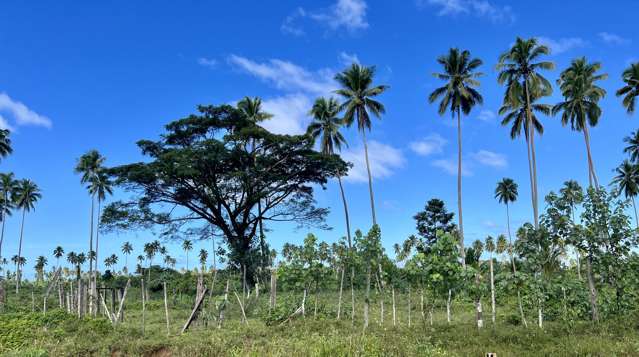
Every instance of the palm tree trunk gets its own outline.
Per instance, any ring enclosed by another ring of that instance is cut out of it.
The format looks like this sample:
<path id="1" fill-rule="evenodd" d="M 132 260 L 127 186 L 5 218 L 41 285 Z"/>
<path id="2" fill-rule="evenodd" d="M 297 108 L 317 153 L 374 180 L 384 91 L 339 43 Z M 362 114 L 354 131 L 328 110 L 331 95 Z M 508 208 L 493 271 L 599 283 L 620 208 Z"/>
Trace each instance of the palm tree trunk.
<path id="1" fill-rule="evenodd" d="M 374 195 L 372 183 L 372 177 L 370 167 L 368 152 L 368 148 L 365 130 L 361 130 L 363 141 L 365 153 L 365 160 L 367 169 L 369 189 L 370 200 L 372 216 L 373 225 L 377 224 L 375 208 L 374 199 Z"/>
<path id="2" fill-rule="evenodd" d="M 367 269 L 366 283 L 365 292 L 365 301 L 363 317 L 364 318 L 364 322 L 363 326 L 364 330 L 366 330 L 369 324 L 369 320 L 370 298 L 370 290 L 372 269 L 370 264 L 369 262 Z"/>
<path id="3" fill-rule="evenodd" d="M 590 183 L 591 187 L 593 182 L 594 181 L 595 188 L 599 188 L 599 185 L 594 166 L 594 164 L 591 153 L 589 133 L 588 125 L 586 122 L 584 126 L 583 125 L 583 130 L 586 147 L 587 151 L 587 155 L 589 168 L 589 172 L 592 177 L 592 181 Z"/>
<path id="4" fill-rule="evenodd" d="M 8 193 L 9 192 L 5 191 L 4 196 L 4 203 L 1 214 L 2 224 L 0 236 L 0 260 L 2 257 L 2 248 L 4 237 L 6 214 L 7 209 L 6 208 L 6 203 L 8 199 Z"/>
<path id="5" fill-rule="evenodd" d="M 494 277 L 493 264 L 492 253 L 491 253 L 489 265 L 490 269 L 490 278 L 491 300 L 491 304 L 492 312 L 491 316 L 493 325 L 495 324 L 496 320 L 496 309 L 495 296 Z"/>
<path id="6" fill-rule="evenodd" d="M 343 265 L 341 268 L 341 276 L 340 283 L 338 300 L 337 315 L 337 320 L 340 320 L 341 314 L 342 299 L 343 293 L 343 288 L 345 268 Z"/>
<path id="7" fill-rule="evenodd" d="M 637 210 L 635 202 L 635 198 L 636 197 L 632 196 L 632 201 L 634 212 L 636 224 L 636 227 L 639 228 L 639 221 L 637 213 Z"/>
<path id="8" fill-rule="evenodd" d="M 22 270 L 20 262 L 21 262 L 21 251 L 23 239 L 24 226 L 26 213 L 26 209 L 23 209 L 22 219 L 21 226 L 19 243 L 18 254 L 17 266 L 16 271 L 17 269 L 16 284 L 16 294 L 20 292 L 19 291 L 21 280 Z"/>
<path id="9" fill-rule="evenodd" d="M 350 221 L 348 207 L 342 182 L 340 173 L 337 175 L 338 181 L 341 196 L 343 204 L 345 217 L 347 238 L 349 251 L 349 265 L 351 265 L 351 277 L 350 281 L 351 287 L 352 312 L 351 319 L 354 323 L 355 308 L 354 307 L 355 303 L 354 292 L 354 267 L 351 260 L 352 248 L 352 241 L 350 229 Z M 372 188 L 370 172 L 369 170 L 369 185 L 371 196 L 371 203 L 373 198 L 372 193 Z M 375 217 L 374 209 L 374 205 L 371 205 L 373 214 L 373 217 Z M 365 146 L 366 149 L 366 143 Z"/>
<path id="10" fill-rule="evenodd" d="M 458 145 L 458 174 L 457 183 L 458 205 L 459 238 L 459 242 L 461 253 L 462 266 L 465 268 L 466 266 L 465 261 L 464 238 L 463 224 L 462 203 L 462 143 L 461 120 L 461 114 L 459 110 L 457 110 L 457 123 Z"/>
<path id="11" fill-rule="evenodd" d="M 518 302 L 518 306 L 520 314 L 520 316 L 525 327 L 527 328 L 528 326 L 527 321 L 524 314 L 521 296 L 519 289 L 517 291 Z"/>
<path id="12" fill-rule="evenodd" d="M 507 220 L 508 235 L 509 241 L 509 245 L 510 245 L 509 249 L 508 249 L 512 267 L 513 271 L 513 273 L 516 273 L 516 268 L 513 255 L 512 248 L 511 228 L 510 227 L 509 206 L 506 202 Z"/>
<path id="13" fill-rule="evenodd" d="M 599 317 L 597 303 L 597 291 L 594 283 L 594 279 L 592 271 L 592 255 L 589 253 L 586 262 L 587 272 L 587 276 L 589 288 L 589 292 L 591 309 L 591 316 L 593 321 L 597 322 L 599 321 Z"/>
<path id="14" fill-rule="evenodd" d="M 531 188 L 533 200 L 533 209 L 535 228 L 537 229 L 539 225 L 538 212 L 538 198 L 537 183 L 536 160 L 534 141 L 534 127 L 532 119 L 532 115 L 530 97 L 528 87 L 528 80 L 527 76 L 524 80 L 524 86 L 526 98 L 527 129 L 527 136 L 529 148 L 529 167 L 531 174 Z"/>

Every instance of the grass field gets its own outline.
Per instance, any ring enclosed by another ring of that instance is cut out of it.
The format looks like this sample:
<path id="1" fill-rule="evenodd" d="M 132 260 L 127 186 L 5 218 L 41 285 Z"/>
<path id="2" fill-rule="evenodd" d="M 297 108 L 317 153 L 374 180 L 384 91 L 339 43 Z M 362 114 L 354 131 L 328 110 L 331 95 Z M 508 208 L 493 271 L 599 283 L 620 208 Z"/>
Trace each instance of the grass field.
<path id="1" fill-rule="evenodd" d="M 500 306 L 495 326 L 490 321 L 489 305 L 485 301 L 485 328 L 477 330 L 474 312 L 471 302 L 455 301 L 453 308 L 453 321 L 448 325 L 443 307 L 435 305 L 432 326 L 427 311 L 423 320 L 418 297 L 413 295 L 410 328 L 408 324 L 407 295 L 397 295 L 397 325 L 393 326 L 390 297 L 385 300 L 384 325 L 380 324 L 379 299 L 372 302 L 370 327 L 364 333 L 361 322 L 362 305 L 356 305 L 356 322 L 351 324 L 349 303 L 342 306 L 346 314 L 340 322 L 335 320 L 335 295 L 320 295 L 317 316 L 314 317 L 314 300 L 312 296 L 307 300 L 306 315 L 282 324 L 278 318 L 287 315 L 299 299 L 298 295 L 281 294 L 278 298 L 280 306 L 276 314 L 267 315 L 268 296 L 263 295 L 248 304 L 248 324 L 241 323 L 241 309 L 231 293 L 224 325 L 218 330 L 214 303 L 205 304 L 201 317 L 184 335 L 179 333 L 190 312 L 192 297 L 169 296 L 170 332 L 167 336 L 164 306 L 160 293 L 147 302 L 143 332 L 140 291 L 132 288 L 125 308 L 125 322 L 114 327 L 105 317 L 80 319 L 59 309 L 52 309 L 45 315 L 40 311 L 32 312 L 31 295 L 20 295 L 21 305 L 11 293 L 5 312 L 0 315 L 0 353 L 9 356 L 125 356 L 132 355 L 155 356 L 366 356 L 482 356 L 489 351 L 501 356 L 626 356 L 639 355 L 639 319 L 636 314 L 617 320 L 608 320 L 597 325 L 583 321 L 547 321 L 543 330 L 535 327 L 533 311 L 529 311 L 529 328 L 516 323 L 513 306 Z M 40 310 L 40 304 L 36 303 L 35 309 Z M 357 301 L 364 301 L 359 295 Z"/>

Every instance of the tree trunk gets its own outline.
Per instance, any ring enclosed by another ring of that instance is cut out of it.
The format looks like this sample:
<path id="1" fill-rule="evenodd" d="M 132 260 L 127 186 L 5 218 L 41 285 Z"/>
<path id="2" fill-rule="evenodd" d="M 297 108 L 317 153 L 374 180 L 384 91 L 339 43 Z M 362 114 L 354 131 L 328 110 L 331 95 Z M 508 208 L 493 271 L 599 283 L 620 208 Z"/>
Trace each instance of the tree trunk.
<path id="1" fill-rule="evenodd" d="M 466 268 L 465 260 L 464 237 L 463 225 L 462 202 L 462 142 L 461 119 L 461 114 L 459 110 L 457 110 L 457 123 L 458 145 L 458 170 L 457 185 L 458 207 L 459 238 L 459 242 L 461 254 L 462 267 Z"/>
<path id="2" fill-rule="evenodd" d="M 451 298 L 452 292 L 449 288 L 448 293 L 448 297 L 446 301 L 447 319 L 447 323 L 449 323 L 450 325 L 451 319 Z"/>
<path id="3" fill-rule="evenodd" d="M 17 272 L 16 279 L 16 295 L 17 293 L 18 295 L 20 286 L 22 273 L 22 267 L 20 263 L 22 258 L 21 251 L 23 239 L 24 225 L 25 221 L 26 209 L 23 209 L 22 220 L 20 232 L 19 246 L 18 251 L 18 260 L 16 264 L 16 274 Z"/>
<path id="4" fill-rule="evenodd" d="M 512 250 L 513 249 L 511 233 L 510 225 L 509 206 L 506 202 L 507 220 L 508 236 L 509 240 L 509 244 L 510 246 L 508 250 L 511 262 L 513 273 L 516 273 L 516 267 Z"/>
<path id="5" fill-rule="evenodd" d="M 491 253 L 489 268 L 490 266 L 490 278 L 491 300 L 491 318 L 493 325 L 495 324 L 496 320 L 496 309 L 495 296 L 494 277 L 493 262 L 492 255 Z"/>
<path id="6" fill-rule="evenodd" d="M 637 214 L 637 210 L 635 202 L 635 196 L 632 196 L 632 203 L 635 217 L 636 227 L 637 228 L 639 229 L 639 219 Z"/>
<path id="7" fill-rule="evenodd" d="M 144 336 L 145 330 L 145 324 L 146 304 L 146 297 L 145 290 L 144 279 L 140 279 L 141 285 L 141 293 L 142 301 L 141 299 L 142 305 L 142 316 L 141 320 L 142 324 L 142 333 Z"/>
<path id="8" fill-rule="evenodd" d="M 480 329 L 483 327 L 483 313 L 481 301 L 480 299 L 477 299 L 476 305 L 476 309 L 477 317 L 476 316 L 477 322 L 477 328 Z"/>
<path id="9" fill-rule="evenodd" d="M 583 123 L 585 124 L 583 128 L 584 136 L 586 145 L 588 162 L 590 175 L 592 176 L 592 180 L 590 183 L 592 187 L 593 180 L 595 186 L 598 190 L 599 186 L 599 185 L 591 153 L 590 142 L 588 123 Z"/>
<path id="10" fill-rule="evenodd" d="M 337 315 L 337 320 L 340 320 L 343 291 L 344 274 L 345 268 L 343 265 L 341 268 L 341 276 L 340 283 L 338 300 Z"/>
<path id="11" fill-rule="evenodd" d="M 522 319 L 523 324 L 527 329 L 528 325 L 524 314 L 523 308 L 520 291 L 518 289 L 517 293 L 518 301 L 518 305 L 521 319 Z"/>
<path id="12" fill-rule="evenodd" d="M 589 254 L 586 261 L 587 275 L 589 290 L 591 310 L 591 317 L 594 322 L 599 322 L 599 317 L 597 303 L 597 291 L 594 283 L 594 279 L 592 271 L 592 256 L 593 255 Z"/>
<path id="13" fill-rule="evenodd" d="M 373 226 L 377 224 L 375 207 L 374 200 L 374 196 L 372 182 L 372 178 L 368 154 L 368 146 L 366 138 L 365 130 L 361 130 L 364 145 L 365 155 L 365 159 L 367 170 L 368 178 L 369 190 L 371 209 L 372 214 Z"/>
<path id="14" fill-rule="evenodd" d="M 1 214 L 1 218 L 2 222 L 1 223 L 0 244 L 0 260 L 2 257 L 2 248 L 4 237 L 5 227 L 6 215 L 6 211 L 7 211 L 6 207 L 3 207 Z M 6 190 L 4 193 L 4 201 L 7 202 L 9 198 L 8 196 L 8 192 Z"/>
<path id="15" fill-rule="evenodd" d="M 164 302 L 165 314 L 166 322 L 167 336 L 171 335 L 170 334 L 170 324 L 168 306 L 167 295 L 166 282 L 163 282 L 163 288 Z"/>
<path id="16" fill-rule="evenodd" d="M 350 281 L 351 289 L 351 324 L 354 325 L 355 311 L 355 301 L 354 286 L 355 270 L 351 259 L 350 264 L 351 262 L 351 277 Z"/>
<path id="17" fill-rule="evenodd" d="M 277 277 L 276 272 L 273 268 L 271 271 L 270 296 L 269 303 L 269 312 L 273 310 L 276 306 L 277 283 Z"/>
<path id="18" fill-rule="evenodd" d="M 541 329 L 543 329 L 543 315 L 542 304 L 541 299 L 538 299 L 538 327 Z"/>
<path id="19" fill-rule="evenodd" d="M 408 327 L 411 327 L 411 313 L 412 309 L 411 302 L 411 288 L 409 285 L 408 290 Z"/>
<path id="20" fill-rule="evenodd" d="M 341 178 L 341 175 L 338 174 L 337 179 L 338 177 L 338 181 L 339 187 L 344 209 L 346 228 L 347 237 L 349 250 L 352 248 L 352 241 L 350 229 L 350 221 L 348 207 L 346 198 Z"/>
<path id="21" fill-rule="evenodd" d="M 396 324 L 396 305 L 395 294 L 394 285 L 392 288 L 392 311 L 393 325 L 395 328 Z"/>
<path id="22" fill-rule="evenodd" d="M 531 108 L 530 95 L 528 87 L 528 80 L 527 76 L 524 80 L 524 87 L 526 99 L 527 130 L 527 142 L 529 149 L 529 168 L 531 175 L 531 191 L 533 199 L 533 204 L 534 224 L 536 229 L 539 227 L 538 202 L 537 177 L 536 166 L 536 158 L 534 142 L 534 134 L 535 134 Z"/>
<path id="23" fill-rule="evenodd" d="M 370 299 L 370 295 L 371 273 L 372 275 L 371 269 L 370 262 L 367 267 L 366 285 L 365 290 L 365 301 L 363 317 L 364 317 L 364 324 L 363 326 L 364 330 L 367 329 L 369 322 L 369 317 Z"/>

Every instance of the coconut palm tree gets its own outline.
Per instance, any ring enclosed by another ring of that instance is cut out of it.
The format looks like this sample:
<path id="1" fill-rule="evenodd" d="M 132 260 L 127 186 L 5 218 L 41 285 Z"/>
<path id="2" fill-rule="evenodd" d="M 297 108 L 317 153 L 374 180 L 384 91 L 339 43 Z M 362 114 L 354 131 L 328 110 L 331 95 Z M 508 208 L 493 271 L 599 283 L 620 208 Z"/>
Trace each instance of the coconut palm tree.
<path id="1" fill-rule="evenodd" d="M 186 255 L 186 269 L 188 272 L 189 268 L 189 250 L 190 252 L 193 248 L 193 245 L 191 240 L 185 239 L 182 244 L 182 249 L 185 251 Z"/>
<path id="2" fill-rule="evenodd" d="M 95 200 L 96 192 L 92 188 L 92 183 L 96 174 L 102 170 L 102 166 L 105 160 L 105 158 L 96 150 L 91 150 L 83 155 L 77 160 L 77 164 L 74 170 L 76 173 L 81 175 L 81 184 L 87 184 L 87 189 L 90 194 L 91 198 L 90 223 L 90 228 L 89 251 L 93 251 L 93 241 Z M 93 274 L 93 262 L 91 258 L 89 261 L 89 273 L 91 277 Z"/>
<path id="3" fill-rule="evenodd" d="M 2 246 L 4 238 L 5 224 L 7 217 L 11 215 L 12 211 L 15 207 L 15 203 L 14 200 L 18 182 L 15 178 L 14 173 L 0 173 L 0 190 L 2 194 L 1 201 L 1 206 L 0 219 L 2 222 L 0 237 L 0 259 L 2 256 Z"/>
<path id="4" fill-rule="evenodd" d="M 4 158 L 11 154 L 13 152 L 11 144 L 10 134 L 10 130 L 6 129 L 0 129 L 0 157 Z"/>
<path id="5" fill-rule="evenodd" d="M 564 182 L 563 186 L 560 190 L 560 194 L 562 195 L 562 199 L 570 206 L 572 223 L 574 225 L 576 224 L 575 215 L 575 210 L 576 206 L 582 203 L 584 199 L 584 193 L 582 188 L 577 181 L 573 180 L 569 180 Z M 581 280 L 581 275 L 580 254 L 577 248 L 575 247 L 576 262 L 578 278 Z"/>
<path id="6" fill-rule="evenodd" d="M 623 140 L 628 145 L 624 149 L 624 153 L 629 154 L 631 161 L 635 163 L 639 162 L 639 130 L 632 132 L 630 136 L 625 137 Z"/>
<path id="7" fill-rule="evenodd" d="M 456 48 L 451 48 L 448 54 L 441 56 L 437 60 L 443 67 L 443 73 L 434 73 L 436 78 L 446 81 L 445 85 L 434 90 L 428 99 L 431 104 L 440 99 L 438 113 L 443 116 L 448 110 L 457 121 L 458 151 L 458 176 L 457 181 L 459 237 L 462 263 L 465 267 L 464 233 L 463 228 L 462 199 L 462 145 L 461 122 L 461 113 L 468 115 L 475 105 L 484 103 L 481 94 L 474 88 L 479 86 L 478 78 L 483 74 L 476 69 L 483 63 L 479 58 L 471 58 L 470 52 L 466 50 L 461 51 Z"/>
<path id="8" fill-rule="evenodd" d="M 17 209 L 22 209 L 22 219 L 19 242 L 18 249 L 18 258 L 22 258 L 22 246 L 26 213 L 32 211 L 35 207 L 35 205 L 42 195 L 37 185 L 34 182 L 24 179 L 19 181 L 15 194 L 15 201 Z M 19 292 L 21 278 L 22 272 L 20 268 L 17 271 L 16 292 Z"/>
<path id="9" fill-rule="evenodd" d="M 518 37 L 510 49 L 501 54 L 496 67 L 499 72 L 498 77 L 498 83 L 507 85 L 503 104 L 515 108 L 523 106 L 526 113 L 526 122 L 524 126 L 528 155 L 529 171 L 531 186 L 531 196 L 535 228 L 539 225 L 538 206 L 537 175 L 536 154 L 534 140 L 534 130 L 538 128 L 535 122 L 533 104 L 536 94 L 540 97 L 550 95 L 552 91 L 551 83 L 539 71 L 544 70 L 553 70 L 555 65 L 551 62 L 539 60 L 542 56 L 551 54 L 549 48 L 539 44 L 536 38 L 524 39 Z M 511 138 L 513 131 L 511 129 Z"/>
<path id="10" fill-rule="evenodd" d="M 125 268 L 128 274 L 128 256 L 132 253 L 133 249 L 133 247 L 131 243 L 127 241 L 128 242 L 124 242 L 121 248 L 122 253 L 125 255 Z"/>
<path id="11" fill-rule="evenodd" d="M 344 111 L 344 123 L 348 128 L 356 122 L 358 130 L 362 136 L 368 179 L 371 210 L 373 225 L 377 224 L 371 173 L 368 152 L 368 145 L 366 135 L 366 130 L 370 131 L 372 125 L 369 112 L 380 119 L 385 112 L 385 106 L 374 98 L 386 91 L 389 87 L 385 85 L 374 85 L 373 81 L 375 73 L 375 67 L 368 67 L 353 63 L 351 66 L 335 76 L 335 80 L 340 84 L 341 88 L 334 92 L 345 100 L 340 106 L 340 111 Z"/>
<path id="12" fill-rule="evenodd" d="M 14 255 L 11 259 L 12 263 L 16 266 L 16 277 L 17 275 L 17 271 L 18 273 L 25 264 L 26 266 L 26 258 L 24 257 L 19 257 L 18 255 Z"/>
<path id="13" fill-rule="evenodd" d="M 64 250 L 61 246 L 57 246 L 54 250 L 53 252 L 53 256 L 56 258 L 57 262 L 56 265 L 58 266 L 55 268 L 59 268 L 59 262 L 60 258 L 64 256 Z"/>
<path id="14" fill-rule="evenodd" d="M 635 104 L 637 96 L 639 96 L 639 63 L 634 63 L 622 73 L 622 80 L 626 85 L 621 88 L 615 93 L 619 97 L 623 96 L 622 104 L 626 109 L 628 114 L 633 114 L 635 110 Z"/>
<path id="15" fill-rule="evenodd" d="M 160 241 L 155 240 L 152 242 L 144 244 L 143 250 L 145 254 L 148 261 L 148 279 L 150 282 L 150 276 L 153 259 L 161 246 L 159 242 Z"/>
<path id="16" fill-rule="evenodd" d="M 635 198 L 639 193 L 639 167 L 635 164 L 632 163 L 625 159 L 620 166 L 615 169 L 616 176 L 613 178 L 612 183 L 618 186 L 619 192 L 624 194 L 627 199 L 631 199 L 634 211 L 635 219 L 638 229 L 639 227 L 639 221 L 635 202 Z"/>
<path id="17" fill-rule="evenodd" d="M 46 264 L 47 266 L 48 260 L 43 256 L 38 256 L 36 259 L 36 263 L 34 267 L 36 271 L 36 279 L 39 283 L 44 281 L 44 271 Z"/>
<path id="18" fill-rule="evenodd" d="M 488 236 L 485 241 L 484 248 L 489 254 L 490 283 L 491 295 L 491 313 L 492 323 L 495 324 L 496 316 L 495 291 L 494 282 L 493 256 L 493 252 L 495 252 L 496 248 L 494 240 L 491 236 Z"/>
<path id="19" fill-rule="evenodd" d="M 596 83 L 607 78 L 607 74 L 596 74 L 601 68 L 601 63 L 597 62 L 589 63 L 584 57 L 573 60 L 570 66 L 560 74 L 560 78 L 557 80 L 565 100 L 553 106 L 552 115 L 562 112 L 561 121 L 563 126 L 570 124 L 572 129 L 576 131 L 583 131 L 587 154 L 589 173 L 589 182 L 590 186 L 599 187 L 591 152 L 589 126 L 596 126 L 601 115 L 601 109 L 597 103 L 605 96 L 606 92 L 603 88 L 599 87 Z"/>
<path id="20" fill-rule="evenodd" d="M 501 203 L 505 204 L 506 208 L 507 218 L 507 230 L 509 242 L 509 245 L 512 246 L 512 238 L 511 234 L 510 223 L 509 204 L 516 201 L 518 197 L 518 184 L 513 180 L 509 178 L 503 178 L 499 183 L 498 181 L 495 191 L 495 198 Z M 513 256 L 510 250 L 510 258 L 512 266 L 513 272 L 516 272 L 516 269 Z"/>
<path id="21" fill-rule="evenodd" d="M 112 187 L 112 183 L 105 171 L 101 167 L 91 178 L 89 184 L 89 193 L 97 198 L 97 225 L 95 233 L 95 268 L 97 271 L 97 266 L 99 250 L 99 230 L 101 219 L 101 205 L 107 195 L 112 195 L 113 191 Z M 94 276 L 94 284 L 96 283 Z"/>
<path id="22" fill-rule="evenodd" d="M 203 273 L 206 269 L 206 262 L 208 258 L 208 253 L 205 249 L 201 249 L 199 253 L 199 259 L 201 267 L 201 272 Z"/>

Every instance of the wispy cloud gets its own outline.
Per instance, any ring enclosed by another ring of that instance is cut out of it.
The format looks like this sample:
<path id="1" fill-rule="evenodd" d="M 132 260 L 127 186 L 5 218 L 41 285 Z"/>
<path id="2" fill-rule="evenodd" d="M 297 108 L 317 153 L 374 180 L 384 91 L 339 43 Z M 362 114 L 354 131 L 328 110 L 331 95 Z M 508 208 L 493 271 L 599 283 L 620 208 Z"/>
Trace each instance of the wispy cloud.
<path id="1" fill-rule="evenodd" d="M 495 168 L 503 168 L 507 166 L 507 160 L 504 155 L 493 152 L 486 150 L 479 150 L 479 151 L 471 155 L 474 160 L 480 164 L 483 165 Z"/>
<path id="2" fill-rule="evenodd" d="M 277 59 L 271 59 L 266 62 L 257 62 L 247 58 L 236 55 L 232 55 L 227 59 L 230 64 L 249 73 L 254 76 L 263 80 L 271 84 L 280 89 L 290 91 L 300 91 L 323 95 L 333 91 L 337 87 L 333 79 L 334 72 L 327 69 L 320 70 L 316 72 L 312 72 L 291 62 Z"/>
<path id="3" fill-rule="evenodd" d="M 260 125 L 271 132 L 277 134 L 286 134 L 290 135 L 303 134 L 310 120 L 307 114 L 311 105 L 311 101 L 308 95 L 301 94 L 293 94 L 272 98 L 263 101 L 263 107 L 264 111 L 273 115 L 271 119 L 261 122 Z"/>
<path id="4" fill-rule="evenodd" d="M 349 66 L 354 63 L 358 64 L 361 62 L 356 54 L 350 54 L 346 52 L 342 51 L 339 55 L 339 59 L 343 66 Z"/>
<path id="5" fill-rule="evenodd" d="M 332 31 L 336 31 L 340 29 L 344 29 L 351 33 L 361 30 L 366 30 L 369 26 L 366 16 L 367 8 L 367 3 L 363 0 L 337 0 L 337 2 L 327 8 L 319 10 L 307 10 L 301 7 L 298 8 L 292 13 L 286 17 L 281 26 L 281 32 L 297 36 L 301 36 L 305 34 L 302 24 L 304 19 L 309 19 L 324 26 Z"/>
<path id="6" fill-rule="evenodd" d="M 628 44 L 632 41 L 631 40 L 620 36 L 616 34 L 607 32 L 600 32 L 598 35 L 601 40 L 606 43 L 612 45 L 624 45 Z"/>
<path id="7" fill-rule="evenodd" d="M 502 6 L 496 5 L 486 0 L 416 0 L 419 7 L 430 6 L 438 8 L 437 12 L 438 16 L 447 16 L 470 15 L 480 18 L 485 18 L 494 23 L 515 23 L 516 17 L 510 6 Z"/>
<path id="8" fill-rule="evenodd" d="M 204 57 L 200 57 L 197 61 L 198 64 L 207 67 L 212 68 L 216 67 L 218 63 L 217 60 L 213 59 L 206 58 Z"/>
<path id="9" fill-rule="evenodd" d="M 551 50 L 553 54 L 560 54 L 569 51 L 573 49 L 586 47 L 589 43 L 587 41 L 579 37 L 575 37 L 554 39 L 542 36 L 538 36 L 537 39 L 539 43 L 548 46 Z"/>
<path id="10" fill-rule="evenodd" d="M 493 121 L 496 117 L 496 113 L 490 110 L 484 109 L 485 110 L 481 110 L 478 116 L 478 119 L 485 122 L 489 122 Z"/>
<path id="11" fill-rule="evenodd" d="M 442 153 L 444 145 L 448 142 L 440 135 L 435 133 L 427 136 L 422 140 L 415 141 L 410 143 L 410 147 L 412 151 L 421 156 L 428 156 L 433 154 Z"/>
<path id="12" fill-rule="evenodd" d="M 405 163 L 405 159 L 402 152 L 398 149 L 386 144 L 373 140 L 370 140 L 368 144 L 369 157 L 371 169 L 371 173 L 374 178 L 380 179 L 392 176 L 399 168 L 403 167 Z M 341 156 L 344 160 L 353 164 L 353 166 L 349 171 L 348 175 L 345 179 L 352 182 L 367 182 L 368 179 L 363 146 L 343 151 Z"/>
<path id="13" fill-rule="evenodd" d="M 24 104 L 11 98 L 5 92 L 0 92 L 0 112 L 8 113 L 13 120 L 13 124 L 9 122 L 6 118 L 0 116 L 0 126 L 7 128 L 11 128 L 15 126 L 39 126 L 47 128 L 52 128 L 52 121 L 47 117 L 39 114 L 29 108 Z"/>
<path id="14" fill-rule="evenodd" d="M 457 161 L 453 159 L 439 159 L 432 162 L 431 163 L 432 166 L 442 169 L 446 173 L 450 175 L 457 175 L 458 169 Z M 468 168 L 468 167 L 462 164 L 462 176 L 471 176 L 472 172 Z"/>

